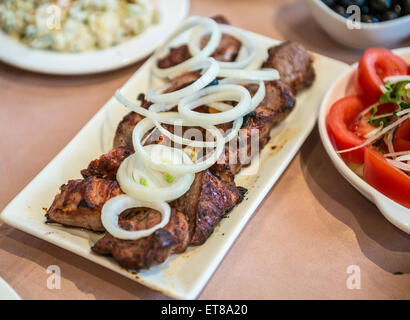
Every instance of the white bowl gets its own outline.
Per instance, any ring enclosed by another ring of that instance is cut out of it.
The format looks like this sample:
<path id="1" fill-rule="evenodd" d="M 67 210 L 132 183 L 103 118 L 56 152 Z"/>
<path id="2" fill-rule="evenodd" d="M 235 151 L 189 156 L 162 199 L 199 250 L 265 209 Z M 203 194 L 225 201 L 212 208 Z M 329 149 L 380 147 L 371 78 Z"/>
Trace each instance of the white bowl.
<path id="1" fill-rule="evenodd" d="M 410 15 L 403 17 L 394 20 L 376 23 L 361 23 L 360 29 L 349 29 L 347 23 L 348 20 L 335 12 L 320 0 L 308 0 L 308 4 L 311 10 L 312 15 L 320 26 L 333 38 L 342 44 L 353 48 L 364 49 L 369 47 L 378 46 L 391 47 L 410 36 Z"/>
<path id="2" fill-rule="evenodd" d="M 375 204 L 388 221 L 406 233 L 410 234 L 410 210 L 385 196 L 371 186 L 351 170 L 335 150 L 329 138 L 326 123 L 326 119 L 329 111 L 334 102 L 347 95 L 354 73 L 357 68 L 357 63 L 335 80 L 335 81 L 328 91 L 323 100 L 319 113 L 319 118 L 318 123 L 321 140 L 329 156 L 339 172 L 360 192 L 367 198 Z M 410 47 L 405 48 L 394 50 L 394 52 L 405 59 L 410 64 Z"/>

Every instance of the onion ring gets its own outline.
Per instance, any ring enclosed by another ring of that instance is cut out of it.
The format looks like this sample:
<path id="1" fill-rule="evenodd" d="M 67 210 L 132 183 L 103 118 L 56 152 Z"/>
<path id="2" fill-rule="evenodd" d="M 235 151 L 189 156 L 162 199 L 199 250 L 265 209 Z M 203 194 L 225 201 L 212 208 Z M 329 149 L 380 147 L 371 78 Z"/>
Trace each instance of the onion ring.
<path id="1" fill-rule="evenodd" d="M 215 125 L 230 122 L 242 117 L 251 111 L 250 104 L 251 106 L 251 97 L 249 91 L 243 87 L 238 85 L 222 84 L 222 85 L 207 87 L 181 100 L 178 105 L 178 111 L 185 117 L 198 124 Z M 238 104 L 230 110 L 213 114 L 201 113 L 191 110 L 202 105 L 207 105 L 210 103 L 222 101 L 226 101 L 229 100 L 238 101 Z"/>
<path id="2" fill-rule="evenodd" d="M 211 58 L 206 58 L 198 63 L 193 69 L 197 70 L 205 68 L 208 69 L 194 82 L 186 87 L 173 92 L 160 94 L 154 90 L 150 90 L 147 95 L 148 99 L 156 103 L 164 103 L 171 104 L 175 103 L 180 99 L 185 97 L 205 87 L 215 79 L 220 71 L 219 66 L 215 59 Z M 158 90 L 161 92 L 164 90 Z"/>
<path id="3" fill-rule="evenodd" d="M 196 173 L 207 169 L 213 165 L 217 161 L 224 150 L 224 140 L 222 135 L 217 128 L 213 128 L 209 126 L 215 134 L 217 141 L 217 145 L 211 156 L 199 163 L 187 163 L 181 160 L 181 164 L 176 165 L 162 162 L 163 161 L 156 161 L 152 157 L 144 148 L 141 143 L 141 140 L 145 133 L 156 126 L 150 118 L 145 118 L 138 123 L 134 129 L 133 134 L 133 143 L 135 152 L 145 165 L 153 169 L 163 172 L 168 172 L 175 175 L 182 175 L 188 173 Z M 178 150 L 178 149 L 173 148 L 161 145 L 153 145 L 157 148 L 166 148 Z"/>
<path id="4" fill-rule="evenodd" d="M 119 195 L 107 201 L 102 208 L 101 213 L 101 220 L 104 227 L 110 234 L 116 238 L 126 240 L 135 240 L 149 236 L 151 234 L 157 230 L 164 227 L 168 224 L 171 212 L 170 206 L 165 202 L 149 202 L 136 200 L 126 195 Z M 151 208 L 160 212 L 162 216 L 161 222 L 153 227 L 145 230 L 134 231 L 130 231 L 120 228 L 118 221 L 119 215 L 124 211 L 131 208 L 139 208 L 137 207 Z"/>
<path id="5" fill-rule="evenodd" d="M 217 47 L 220 42 L 221 36 L 221 31 L 216 22 L 212 19 L 208 18 L 196 17 L 192 17 L 186 21 L 183 25 L 170 35 L 163 45 L 158 48 L 154 54 L 153 59 L 152 69 L 153 73 L 159 77 L 163 78 L 167 78 L 171 75 L 182 74 L 184 71 L 189 70 L 196 64 L 205 58 L 211 55 Z M 212 29 L 212 33 L 210 39 L 207 44 L 202 50 L 198 51 L 196 55 L 193 55 L 193 57 L 177 65 L 172 67 L 163 69 L 158 67 L 157 62 L 158 58 L 162 55 L 167 48 L 170 42 L 176 37 L 182 33 L 196 26 L 197 25 L 201 25 Z"/>
<path id="6" fill-rule="evenodd" d="M 135 153 L 124 160 L 119 167 L 117 174 L 117 180 L 122 191 L 128 195 L 136 199 L 143 199 L 150 202 L 164 201 L 167 202 L 177 199 L 188 191 L 194 179 L 194 174 L 190 173 L 174 177 L 172 182 L 167 182 L 163 177 L 163 173 L 151 169 L 143 164 L 141 160 L 137 158 Z M 179 152 L 189 160 L 189 157 L 183 151 L 176 149 Z M 147 182 L 146 185 L 141 184 L 140 180 L 142 177 Z M 144 146 L 144 149 L 149 150 L 151 149 L 153 145 Z"/>

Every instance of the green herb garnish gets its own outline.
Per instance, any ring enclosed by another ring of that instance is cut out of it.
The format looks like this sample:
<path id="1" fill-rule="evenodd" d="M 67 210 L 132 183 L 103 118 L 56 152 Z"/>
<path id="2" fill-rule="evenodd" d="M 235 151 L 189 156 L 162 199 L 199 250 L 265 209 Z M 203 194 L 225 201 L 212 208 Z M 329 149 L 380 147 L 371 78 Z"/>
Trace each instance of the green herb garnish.
<path id="1" fill-rule="evenodd" d="M 172 183 L 174 180 L 174 176 L 173 176 L 170 174 L 166 172 L 162 174 L 164 175 L 163 176 L 165 180 L 169 183 Z"/>
<path id="2" fill-rule="evenodd" d="M 144 186 L 148 186 L 148 184 L 147 180 L 143 177 L 141 177 L 139 181 L 140 184 Z"/>

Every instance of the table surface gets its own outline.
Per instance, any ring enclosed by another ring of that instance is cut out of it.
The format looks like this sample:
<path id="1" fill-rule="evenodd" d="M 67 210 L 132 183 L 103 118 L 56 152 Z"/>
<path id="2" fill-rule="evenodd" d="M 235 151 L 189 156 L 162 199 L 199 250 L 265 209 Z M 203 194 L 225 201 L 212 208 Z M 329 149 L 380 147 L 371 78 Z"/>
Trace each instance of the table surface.
<path id="1" fill-rule="evenodd" d="M 410 236 L 400 231 L 384 219 L 375 206 L 363 197 L 339 175 L 327 156 L 320 142 L 317 128 L 315 128 L 289 167 L 257 210 L 199 297 L 203 299 L 410 299 Z M 134 73 L 139 64 L 105 74 L 75 77 L 48 76 L 22 71 L 0 63 L 0 126 L 2 130 L 0 142 L 0 209 L 4 207 L 70 140 L 127 79 Z M 0 275 L 25 299 L 163 299 L 167 297 L 58 247 L 0 223 Z M 215 0 L 192 0 L 190 13 L 208 16 L 221 13 L 227 16 L 234 25 L 278 39 L 298 41 L 311 50 L 350 63 L 359 60 L 361 52 L 346 48 L 331 40 L 313 21 L 304 1 L 238 0 L 223 1 Z M 47 267 L 54 264 L 61 268 L 61 289 L 48 289 L 46 285 L 48 276 Z M 360 268 L 360 289 L 348 289 L 348 269 L 352 264 Z"/>

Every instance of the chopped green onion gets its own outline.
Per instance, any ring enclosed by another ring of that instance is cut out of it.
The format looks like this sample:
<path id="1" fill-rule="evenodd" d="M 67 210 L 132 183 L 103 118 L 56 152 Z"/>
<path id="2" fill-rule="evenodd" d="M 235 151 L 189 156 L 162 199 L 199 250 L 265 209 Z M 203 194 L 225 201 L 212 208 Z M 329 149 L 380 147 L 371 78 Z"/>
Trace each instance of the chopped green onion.
<path id="1" fill-rule="evenodd" d="M 148 184 L 147 180 L 143 177 L 141 177 L 139 183 L 140 181 L 140 184 L 144 186 L 148 186 Z"/>
<path id="2" fill-rule="evenodd" d="M 170 174 L 166 172 L 162 174 L 164 175 L 163 176 L 165 180 L 169 183 L 172 183 L 174 180 L 174 176 L 173 176 Z"/>

